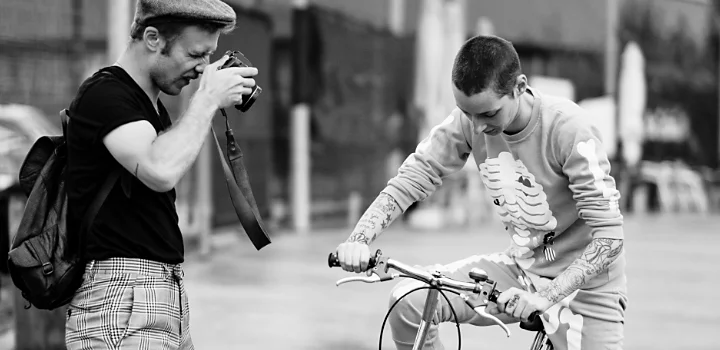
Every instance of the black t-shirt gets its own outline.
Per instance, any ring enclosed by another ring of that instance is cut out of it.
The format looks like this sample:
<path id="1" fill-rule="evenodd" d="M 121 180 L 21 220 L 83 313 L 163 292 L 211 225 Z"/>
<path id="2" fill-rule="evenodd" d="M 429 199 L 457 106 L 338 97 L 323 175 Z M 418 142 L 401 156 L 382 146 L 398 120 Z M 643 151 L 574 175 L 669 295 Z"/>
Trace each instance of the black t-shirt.
<path id="1" fill-rule="evenodd" d="M 104 137 L 114 129 L 127 123 L 144 120 L 150 122 L 158 133 L 169 128 L 172 122 L 162 103 L 158 101 L 158 114 L 149 98 L 131 77 L 119 66 L 105 67 L 84 82 L 85 92 L 72 104 L 68 132 L 68 168 L 66 177 L 68 200 L 68 234 L 76 234 L 86 211 L 112 170 L 122 168 L 122 175 L 109 194 L 92 224 L 86 246 L 85 257 L 90 260 L 101 260 L 115 257 L 138 258 L 174 264 L 184 262 L 184 249 L 175 206 L 175 190 L 159 193 L 150 189 L 121 166 L 109 152 L 103 142 Z M 112 75 L 100 73 L 104 71 Z"/>

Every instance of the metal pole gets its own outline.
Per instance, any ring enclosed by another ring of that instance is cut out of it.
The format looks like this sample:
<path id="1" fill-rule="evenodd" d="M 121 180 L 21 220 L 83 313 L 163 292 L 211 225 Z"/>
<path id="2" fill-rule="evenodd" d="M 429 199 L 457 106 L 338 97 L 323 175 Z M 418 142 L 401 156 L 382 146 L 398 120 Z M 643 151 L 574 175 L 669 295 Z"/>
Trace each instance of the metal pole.
<path id="1" fill-rule="evenodd" d="M 107 61 L 111 64 L 117 60 L 124 51 L 129 39 L 130 27 L 132 20 L 132 12 L 134 8 L 133 0 L 107 0 L 107 21 L 108 25 L 107 44 Z"/>
<path id="2" fill-rule="evenodd" d="M 292 162 L 291 166 L 292 182 L 292 206 L 293 226 L 296 232 L 301 233 L 306 233 L 310 227 L 310 208 L 311 204 L 310 195 L 310 168 L 309 145 L 309 132 L 310 108 L 308 104 L 304 103 L 299 103 L 292 108 L 291 115 L 292 145 Z"/>
<path id="3" fill-rule="evenodd" d="M 720 166 L 720 79 L 717 83 L 718 93 L 718 110 L 716 116 L 718 120 L 718 132 L 716 135 L 716 140 L 718 140 L 717 149 L 717 154 L 718 166 Z M 718 35 L 718 40 L 720 40 L 720 9 L 715 8 L 713 12 L 715 28 L 714 28 Z M 719 59 L 717 67 L 718 69 L 718 78 L 720 78 L 720 43 L 718 43 L 718 57 Z"/>
<path id="4" fill-rule="evenodd" d="M 617 27 L 618 5 L 617 0 L 607 0 L 606 23 L 606 36 L 605 59 L 605 93 L 612 96 L 615 92 L 617 69 L 618 52 Z"/>
<path id="5" fill-rule="evenodd" d="M 200 239 L 200 254 L 204 256 L 208 255 L 212 249 L 212 215 L 214 211 L 213 202 L 212 177 L 213 169 L 211 160 L 213 156 L 211 147 L 212 147 L 214 140 L 209 134 L 200 152 L 197 162 L 197 172 L 196 193 L 198 201 L 196 221 L 198 224 Z"/>
<path id="6" fill-rule="evenodd" d="M 72 0 L 72 37 L 73 41 L 72 48 L 73 59 L 74 61 L 72 69 L 72 80 L 75 86 L 80 86 L 84 78 L 83 75 L 83 55 L 85 42 L 82 36 L 83 19 L 82 12 L 83 7 L 82 0 Z"/>
<path id="7" fill-rule="evenodd" d="M 294 9 L 293 22 L 294 31 L 293 46 L 294 63 L 293 74 L 294 105 L 291 112 L 291 153 L 292 160 L 291 165 L 292 213 L 294 230 L 299 233 L 306 233 L 310 227 L 311 188 L 310 177 L 311 166 L 310 151 L 310 108 L 308 95 L 306 90 L 307 78 L 307 47 L 306 43 L 309 34 L 307 29 L 308 16 L 307 12 L 308 0 L 293 0 Z"/>
<path id="8" fill-rule="evenodd" d="M 391 32 L 395 35 L 399 36 L 404 33 L 405 17 L 405 6 L 406 8 L 405 0 L 390 0 L 389 3 L 388 26 Z"/>

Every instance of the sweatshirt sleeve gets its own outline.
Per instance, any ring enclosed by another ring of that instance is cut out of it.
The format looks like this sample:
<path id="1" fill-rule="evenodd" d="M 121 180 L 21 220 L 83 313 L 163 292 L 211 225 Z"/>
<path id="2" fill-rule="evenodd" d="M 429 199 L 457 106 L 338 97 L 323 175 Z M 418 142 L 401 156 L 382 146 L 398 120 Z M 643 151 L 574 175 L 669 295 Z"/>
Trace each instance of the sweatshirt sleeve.
<path id="1" fill-rule="evenodd" d="M 622 226 L 623 218 L 619 209 L 619 202 L 620 194 L 616 187 L 615 180 L 610 174 L 610 164 L 602 143 L 598 129 L 586 120 L 584 115 L 575 117 L 561 116 L 557 125 L 555 138 L 556 142 L 555 153 L 556 159 L 561 163 L 563 173 L 569 178 L 569 187 L 573 194 L 579 218 L 583 219 L 591 227 L 593 238 L 604 238 L 623 239 L 624 235 Z"/>
<path id="2" fill-rule="evenodd" d="M 471 123 L 462 113 L 459 109 L 455 109 L 443 122 L 433 128 L 428 136 L 416 148 L 415 152 L 408 156 L 399 169 L 397 175 L 388 181 L 387 187 L 381 192 L 389 194 L 397 201 L 403 212 L 414 202 L 424 200 L 440 186 L 443 179 L 463 168 L 471 152 L 471 142 L 470 133 L 472 129 Z"/>

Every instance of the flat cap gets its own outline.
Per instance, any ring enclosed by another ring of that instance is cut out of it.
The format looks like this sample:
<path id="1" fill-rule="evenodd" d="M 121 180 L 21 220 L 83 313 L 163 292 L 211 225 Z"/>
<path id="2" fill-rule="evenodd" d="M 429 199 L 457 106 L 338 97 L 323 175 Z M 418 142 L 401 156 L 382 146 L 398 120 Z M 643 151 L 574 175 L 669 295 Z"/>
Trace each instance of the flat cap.
<path id="1" fill-rule="evenodd" d="M 177 20 L 187 20 L 212 22 L 229 27 L 235 26 L 236 20 L 236 13 L 229 5 L 220 0 L 137 0 L 134 25 L 151 25 L 159 22 Z"/>

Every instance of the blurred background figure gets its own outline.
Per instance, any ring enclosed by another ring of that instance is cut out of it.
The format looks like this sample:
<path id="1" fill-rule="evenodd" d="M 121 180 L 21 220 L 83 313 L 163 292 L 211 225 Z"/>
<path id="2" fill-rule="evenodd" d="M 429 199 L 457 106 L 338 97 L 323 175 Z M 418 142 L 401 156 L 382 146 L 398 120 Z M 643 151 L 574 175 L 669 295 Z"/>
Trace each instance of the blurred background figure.
<path id="1" fill-rule="evenodd" d="M 188 274 L 199 274 L 203 282 L 188 286 L 190 297 L 196 294 L 193 337 L 199 348 L 231 348 L 238 323 L 273 310 L 293 314 L 293 320 L 323 311 L 297 311 L 299 306 L 321 301 L 331 306 L 334 298 L 365 298 L 369 290 L 363 289 L 356 294 L 335 288 L 322 261 L 339 237 L 346 237 L 358 218 L 416 146 L 455 107 L 448 88 L 453 55 L 467 38 L 482 33 L 506 37 L 516 48 L 531 87 L 572 99 L 585 108 L 602 135 L 622 197 L 623 213 L 637 245 L 647 244 L 646 230 L 652 230 L 654 243 L 678 267 L 682 259 L 718 261 L 707 249 L 720 222 L 719 122 L 720 90 L 720 0 L 361 0 L 225 0 L 238 14 L 238 28 L 221 42 L 213 61 L 227 50 L 240 50 L 261 72 L 255 80 L 265 90 L 248 114 L 230 113 L 230 123 L 240 144 L 258 207 L 273 236 L 273 248 L 259 253 L 244 249 L 249 242 L 236 238 L 241 229 L 227 192 L 224 175 L 215 149 L 204 146 L 194 166 L 176 189 L 179 218 L 189 256 Z M 30 146 L 40 136 L 60 133 L 58 111 L 67 107 L 81 82 L 100 67 L 112 63 L 128 40 L 135 0 L 0 0 L 0 261 L 6 261 L 7 248 L 26 200 L 16 190 L 18 168 Z M 442 234 L 460 236 L 480 246 L 490 239 L 485 228 L 500 224 L 471 159 L 430 201 L 420 203 L 392 227 L 407 232 L 394 237 L 426 239 Z M 63 314 L 24 310 L 0 262 L 0 349 L 47 348 L 54 338 L 62 339 Z M 367 303 L 352 334 L 329 322 L 297 322 L 324 332 L 296 331 L 288 342 L 253 328 L 244 343 L 251 348 L 370 349 L 378 316 Z M 690 307 L 691 318 L 703 320 L 683 328 L 672 322 L 662 326 L 683 341 L 681 348 L 706 348 L 701 327 L 720 324 L 716 317 Z M 651 345 L 673 349 L 668 338 L 656 337 L 655 327 L 628 329 L 628 349 Z M 294 278 L 297 285 L 314 279 L 325 300 L 313 299 L 313 292 L 300 290 L 282 301 L 271 297 L 288 294 L 272 284 Z M 194 82 L 178 97 L 162 96 L 170 116 L 179 116 L 197 87 Z M 643 294 L 652 292 L 630 280 L 630 298 L 643 310 L 661 311 Z M 233 298 L 257 294 L 255 289 L 275 292 L 232 315 Z M 630 279 L 642 281 L 653 261 L 668 266 L 650 255 L 629 272 Z M 683 274 L 685 290 L 708 288 L 690 272 Z M 443 252 L 420 250 L 401 252 L 419 260 Z M 298 325 L 276 315 L 272 319 L 277 326 L 293 329 Z M 677 247 L 679 231 L 687 235 L 688 246 Z M 441 251 L 459 251 L 470 247 L 443 245 Z M 706 224 L 691 224 L 682 217 L 703 218 Z M 673 319 L 635 314 L 639 319 Z M 400 250 L 389 241 L 383 251 Z M 386 292 L 378 289 L 377 296 L 384 303 Z M 683 332 L 691 331 L 699 336 L 690 340 Z M 483 345 L 507 347 L 500 341 Z M 667 225 L 652 225 L 668 217 Z M 700 254 L 689 259 L 684 251 Z M 224 129 L 222 116 L 215 126 Z M 243 266 L 237 272 L 226 266 Z M 657 281 L 643 280 L 649 287 Z"/>

